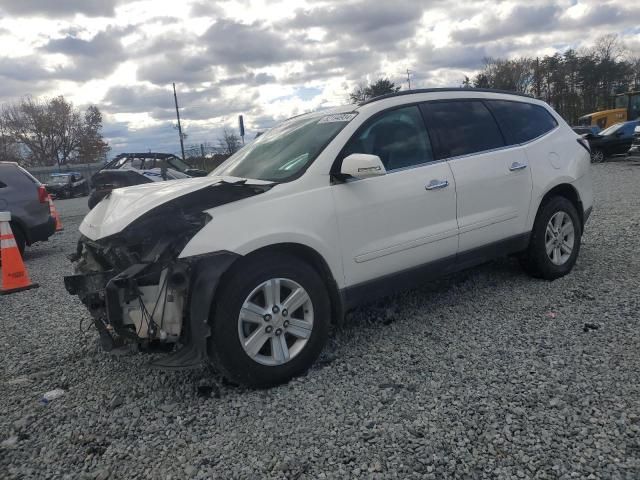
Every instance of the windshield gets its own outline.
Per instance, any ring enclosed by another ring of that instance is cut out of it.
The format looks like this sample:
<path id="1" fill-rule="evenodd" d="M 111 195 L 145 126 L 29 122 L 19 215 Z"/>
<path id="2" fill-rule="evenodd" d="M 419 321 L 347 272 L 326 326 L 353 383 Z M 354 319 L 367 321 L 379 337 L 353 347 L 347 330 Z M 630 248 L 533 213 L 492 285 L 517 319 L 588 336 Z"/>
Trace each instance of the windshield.
<path id="1" fill-rule="evenodd" d="M 311 164 L 332 139 L 356 116 L 356 112 L 328 114 L 324 112 L 291 119 L 275 127 L 259 137 L 252 143 L 244 147 L 231 157 L 210 175 L 225 175 L 269 181 L 281 182 L 293 178 Z"/>
<path id="2" fill-rule="evenodd" d="M 69 176 L 63 175 L 58 175 L 54 176 L 51 176 L 49 182 L 49 183 L 54 184 L 64 184 L 68 183 L 69 180 Z"/>
<path id="3" fill-rule="evenodd" d="M 180 159 L 180 158 L 172 156 L 173 157 L 171 157 L 167 159 L 170 166 L 171 167 L 181 172 L 185 172 L 184 171 L 192 168 L 190 165 Z"/>
<path id="4" fill-rule="evenodd" d="M 611 126 L 600 132 L 600 135 L 609 135 L 614 133 L 620 129 L 623 125 L 623 123 L 618 123 Z"/>

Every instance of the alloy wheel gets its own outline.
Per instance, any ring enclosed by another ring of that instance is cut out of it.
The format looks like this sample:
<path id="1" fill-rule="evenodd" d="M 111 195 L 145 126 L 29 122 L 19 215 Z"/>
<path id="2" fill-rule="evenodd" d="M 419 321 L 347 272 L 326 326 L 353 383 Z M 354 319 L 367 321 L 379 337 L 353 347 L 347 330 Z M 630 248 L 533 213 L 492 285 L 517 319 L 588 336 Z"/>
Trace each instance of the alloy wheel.
<path id="1" fill-rule="evenodd" d="M 594 150 L 591 154 L 591 159 L 593 163 L 600 163 L 604 161 L 604 155 L 602 151 L 603 150 Z"/>
<path id="2" fill-rule="evenodd" d="M 262 283 L 253 290 L 244 301 L 238 319 L 238 333 L 241 344 L 246 354 L 255 361 L 263 365 L 274 366 L 285 364 L 299 354 L 307 343 L 313 330 L 314 313 L 311 298 L 305 289 L 297 282 L 284 278 L 273 278 Z"/>
<path id="3" fill-rule="evenodd" d="M 575 239 L 575 231 L 572 219 L 565 211 L 558 211 L 552 216 L 547 225 L 545 235 L 545 246 L 547 255 L 553 264 L 559 266 L 565 264 L 571 256 L 574 247 Z"/>

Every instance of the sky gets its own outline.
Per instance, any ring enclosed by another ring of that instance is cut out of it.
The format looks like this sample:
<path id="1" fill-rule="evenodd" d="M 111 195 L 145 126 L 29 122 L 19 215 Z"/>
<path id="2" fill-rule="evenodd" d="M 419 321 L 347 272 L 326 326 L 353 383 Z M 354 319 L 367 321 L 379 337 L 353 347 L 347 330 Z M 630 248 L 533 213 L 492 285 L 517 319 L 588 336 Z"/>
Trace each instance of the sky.
<path id="1" fill-rule="evenodd" d="M 238 115 L 243 113 L 248 138 L 293 115 L 346 103 L 350 91 L 359 84 L 385 76 L 407 88 L 407 69 L 411 70 L 411 88 L 459 86 L 465 75 L 471 76 L 481 67 L 483 57 L 539 56 L 573 48 L 589 47 L 597 36 L 617 33 L 632 55 L 640 56 L 640 2 L 595 0 L 518 1 L 446 0 L 240 0 L 218 1 L 186 0 L 0 0 L 0 103 L 12 102 L 24 95 L 53 97 L 61 94 L 82 108 L 95 103 L 104 114 L 104 134 L 115 154 L 125 151 L 179 151 L 171 83 L 176 83 L 186 144 L 215 143 L 224 127 L 237 131 Z"/>

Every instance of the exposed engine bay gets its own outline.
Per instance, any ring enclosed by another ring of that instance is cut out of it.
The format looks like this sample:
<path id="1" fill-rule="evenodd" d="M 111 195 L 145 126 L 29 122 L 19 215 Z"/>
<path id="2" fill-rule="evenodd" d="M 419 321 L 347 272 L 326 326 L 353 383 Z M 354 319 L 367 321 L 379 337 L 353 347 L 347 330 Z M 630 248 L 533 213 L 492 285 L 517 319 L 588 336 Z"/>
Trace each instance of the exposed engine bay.
<path id="1" fill-rule="evenodd" d="M 166 359 L 160 360 L 156 366 L 171 368 L 186 368 L 199 365 L 206 360 L 206 342 L 209 335 L 208 322 L 214 294 L 219 278 L 239 255 L 228 252 L 219 252 L 180 259 L 179 255 L 191 238 L 212 219 L 206 211 L 217 206 L 259 194 L 268 190 L 274 185 L 252 185 L 239 181 L 231 183 L 222 181 L 173 199 L 154 208 L 135 220 L 120 232 L 97 240 L 92 240 L 83 235 L 78 242 L 76 252 L 69 257 L 75 265 L 75 275 L 65 277 L 65 285 L 68 292 L 79 297 L 91 314 L 100 336 L 103 348 L 108 350 L 131 342 L 150 346 L 161 344 L 182 344 L 182 348 Z"/>

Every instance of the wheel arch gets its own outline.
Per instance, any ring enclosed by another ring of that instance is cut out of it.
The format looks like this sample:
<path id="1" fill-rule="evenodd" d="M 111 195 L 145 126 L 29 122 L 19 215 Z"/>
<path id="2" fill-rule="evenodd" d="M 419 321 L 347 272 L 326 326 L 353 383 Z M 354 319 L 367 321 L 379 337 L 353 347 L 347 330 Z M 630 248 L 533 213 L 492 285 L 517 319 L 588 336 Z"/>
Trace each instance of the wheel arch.
<path id="1" fill-rule="evenodd" d="M 332 323 L 341 324 L 344 317 L 344 301 L 341 292 L 328 264 L 321 254 L 311 247 L 298 243 L 291 243 L 287 242 L 268 245 L 257 249 L 250 252 L 235 261 L 222 276 L 221 282 L 224 282 L 224 277 L 233 274 L 233 271 L 243 263 L 251 260 L 251 258 L 269 253 L 273 253 L 277 252 L 292 256 L 312 266 L 320 276 L 328 291 L 331 304 L 331 309 Z"/>
<path id="2" fill-rule="evenodd" d="M 536 214 L 536 218 L 539 213 L 546 202 L 551 198 L 558 196 L 564 197 L 572 203 L 577 210 L 582 228 L 584 228 L 584 224 L 585 220 L 584 215 L 584 208 L 579 193 L 575 187 L 568 183 L 562 183 L 555 186 L 545 193 L 540 202 Z"/>

